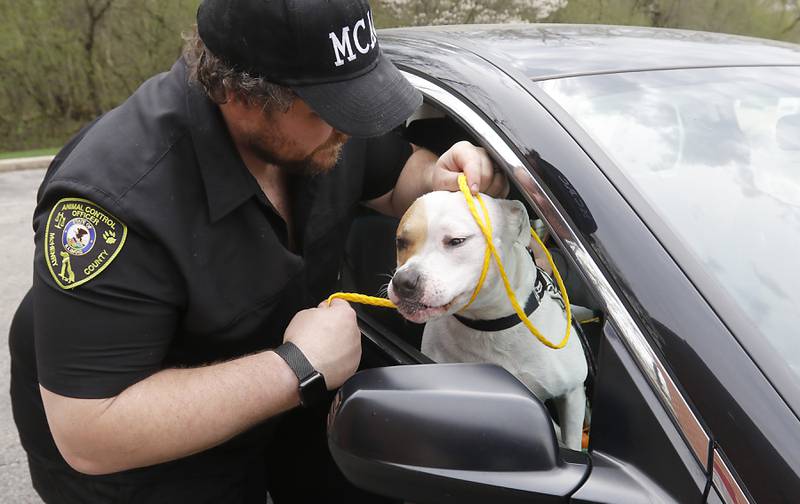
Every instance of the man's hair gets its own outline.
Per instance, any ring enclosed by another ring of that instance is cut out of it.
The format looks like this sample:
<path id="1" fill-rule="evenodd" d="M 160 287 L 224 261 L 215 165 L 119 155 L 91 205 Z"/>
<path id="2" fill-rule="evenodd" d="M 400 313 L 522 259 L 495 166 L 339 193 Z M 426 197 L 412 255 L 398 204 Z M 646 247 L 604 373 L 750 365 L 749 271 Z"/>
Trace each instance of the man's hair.
<path id="1" fill-rule="evenodd" d="M 272 83 L 261 77 L 253 76 L 246 72 L 238 71 L 213 54 L 206 46 L 200 37 L 196 25 L 191 32 L 183 35 L 185 46 L 183 52 L 183 57 L 189 70 L 189 78 L 200 83 L 210 98 L 219 105 L 228 102 L 228 92 L 232 93 L 237 99 L 249 105 L 260 106 L 266 113 L 278 110 L 285 112 L 290 106 L 296 96 L 291 89 Z"/>

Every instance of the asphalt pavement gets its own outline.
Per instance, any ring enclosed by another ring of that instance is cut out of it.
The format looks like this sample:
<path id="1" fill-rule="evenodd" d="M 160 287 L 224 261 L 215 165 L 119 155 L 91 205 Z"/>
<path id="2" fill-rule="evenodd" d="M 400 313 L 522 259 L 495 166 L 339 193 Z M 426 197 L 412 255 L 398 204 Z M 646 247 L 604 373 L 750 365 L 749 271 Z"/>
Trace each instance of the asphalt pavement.
<path id="1" fill-rule="evenodd" d="M 0 337 L 2 344 L 0 351 L 0 503 L 41 503 L 31 484 L 25 455 L 20 443 L 12 417 L 9 393 L 10 360 L 7 348 L 8 331 L 12 317 L 19 302 L 31 284 L 32 268 L 32 257 L 34 249 L 31 216 L 34 208 L 36 192 L 44 174 L 44 169 L 21 171 L 0 171 L 0 235 L 5 244 L 0 250 Z"/>

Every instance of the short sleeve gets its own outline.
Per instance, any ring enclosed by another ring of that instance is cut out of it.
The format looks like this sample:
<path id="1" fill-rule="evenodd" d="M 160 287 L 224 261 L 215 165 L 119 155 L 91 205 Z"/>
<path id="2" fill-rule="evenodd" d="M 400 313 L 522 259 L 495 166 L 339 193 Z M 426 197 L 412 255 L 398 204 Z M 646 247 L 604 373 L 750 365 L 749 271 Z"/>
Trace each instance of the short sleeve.
<path id="1" fill-rule="evenodd" d="M 402 137 L 399 131 L 396 130 L 382 136 L 367 139 L 365 149 L 365 167 L 364 182 L 361 201 L 367 201 L 382 196 L 393 189 L 406 162 L 413 152 L 411 144 Z"/>
<path id="2" fill-rule="evenodd" d="M 116 396 L 131 385 L 162 369 L 164 359 L 175 336 L 180 318 L 182 299 L 181 283 L 164 247 L 127 225 L 111 201 L 103 201 L 99 192 L 84 191 L 80 193 L 45 194 L 34 216 L 36 251 L 34 259 L 34 335 L 39 381 L 44 388 L 61 395 L 79 398 L 103 398 Z"/>

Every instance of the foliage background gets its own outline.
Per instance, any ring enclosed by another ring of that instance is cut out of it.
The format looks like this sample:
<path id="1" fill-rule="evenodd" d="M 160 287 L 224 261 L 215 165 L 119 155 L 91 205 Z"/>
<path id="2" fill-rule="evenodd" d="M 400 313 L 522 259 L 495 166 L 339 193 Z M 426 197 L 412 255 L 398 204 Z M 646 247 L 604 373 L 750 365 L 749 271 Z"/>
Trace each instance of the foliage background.
<path id="1" fill-rule="evenodd" d="M 59 146 L 83 124 L 120 103 L 151 75 L 168 69 L 179 55 L 182 46 L 181 33 L 191 28 L 199 0 L 0 0 L 0 152 Z M 741 34 L 796 42 L 800 42 L 800 0 L 372 0 L 376 25 L 380 27 L 433 24 L 512 22 L 595 23 L 684 28 Z"/>

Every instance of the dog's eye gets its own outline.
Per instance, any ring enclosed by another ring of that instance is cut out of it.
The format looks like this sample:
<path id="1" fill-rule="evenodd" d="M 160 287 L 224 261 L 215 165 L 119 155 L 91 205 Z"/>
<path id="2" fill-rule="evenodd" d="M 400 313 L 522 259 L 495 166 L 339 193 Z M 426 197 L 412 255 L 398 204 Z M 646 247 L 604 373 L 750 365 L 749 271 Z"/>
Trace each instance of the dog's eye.
<path id="1" fill-rule="evenodd" d="M 460 245 L 467 240 L 465 239 L 467 238 L 451 238 L 445 242 L 447 246 L 451 247 L 455 247 Z"/>
<path id="2" fill-rule="evenodd" d="M 398 237 L 396 240 L 396 246 L 398 250 L 404 250 L 408 245 L 408 244 L 407 240 Z"/>

